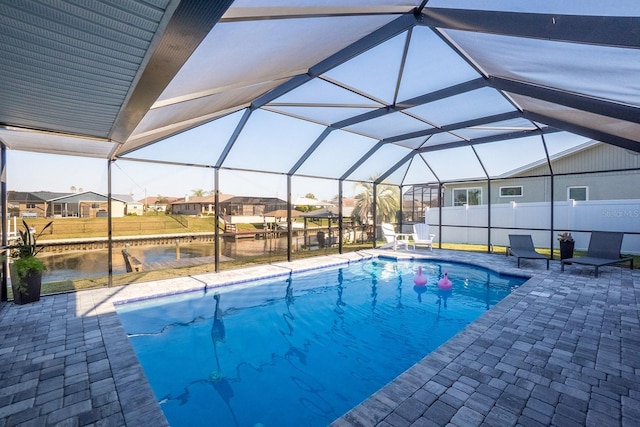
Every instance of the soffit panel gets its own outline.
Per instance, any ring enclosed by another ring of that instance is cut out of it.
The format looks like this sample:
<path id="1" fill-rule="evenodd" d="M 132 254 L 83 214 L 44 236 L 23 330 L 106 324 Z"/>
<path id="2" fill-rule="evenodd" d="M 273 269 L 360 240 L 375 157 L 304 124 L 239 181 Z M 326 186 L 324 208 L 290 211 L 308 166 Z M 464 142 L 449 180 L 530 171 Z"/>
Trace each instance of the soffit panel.
<path id="1" fill-rule="evenodd" d="M 482 67 L 488 74 L 536 84 L 614 101 L 630 105 L 640 106 L 640 81 L 637 77 L 640 73 L 640 49 L 632 49 L 571 43 L 495 35 L 453 30 L 445 30 L 444 32 L 468 55 Z"/>
<path id="2" fill-rule="evenodd" d="M 116 7 L 96 1 L 81 6 L 66 2 L 43 3 L 28 1 L 3 2 L 0 6 L 0 42 L 3 46 L 3 54 L 0 58 L 0 72 L 4 76 L 0 91 L 0 122 L 25 127 L 103 137 L 107 136 L 163 17 L 168 1 L 148 2 L 130 0 L 122 2 Z"/>
<path id="3" fill-rule="evenodd" d="M 110 142 L 50 133 L 30 132 L 22 130 L 13 130 L 0 128 L 0 139 L 9 149 L 34 152 L 60 154 L 76 156 L 95 157 L 107 158 L 117 144 Z"/>

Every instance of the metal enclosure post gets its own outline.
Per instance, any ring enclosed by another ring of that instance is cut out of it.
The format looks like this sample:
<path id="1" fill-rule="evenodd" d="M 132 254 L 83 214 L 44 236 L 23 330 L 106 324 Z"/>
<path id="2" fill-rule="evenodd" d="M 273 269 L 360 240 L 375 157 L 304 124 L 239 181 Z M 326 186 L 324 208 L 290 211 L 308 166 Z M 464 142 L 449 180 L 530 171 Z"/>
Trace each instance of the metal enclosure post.
<path id="1" fill-rule="evenodd" d="M 491 233 L 492 229 L 491 216 L 491 187 L 492 183 L 490 178 L 488 178 L 487 181 L 488 186 L 487 195 L 488 200 L 487 207 L 488 210 L 487 215 L 487 252 L 492 254 L 492 246 Z"/>
<path id="2" fill-rule="evenodd" d="M 220 213 L 219 200 L 219 168 L 215 166 L 214 171 L 214 212 L 215 216 L 214 227 L 214 270 L 217 274 L 219 272 L 220 256 L 219 257 L 220 250 L 220 246 L 219 239 L 220 235 L 219 230 L 219 217 Z M 224 218 L 225 223 L 226 225 L 226 218 Z"/>
<path id="3" fill-rule="evenodd" d="M 292 179 L 291 175 L 287 175 L 287 261 L 291 263 L 292 257 L 292 182 L 291 184 Z"/>
<path id="4" fill-rule="evenodd" d="M 343 252 L 343 199 L 342 201 L 343 195 L 343 181 L 339 179 L 338 198 L 338 210 L 339 208 L 338 216 L 339 214 L 338 223 L 338 230 L 339 236 L 338 240 L 339 246 L 339 253 L 342 254 Z"/>
<path id="5" fill-rule="evenodd" d="M 113 228 L 112 217 L 112 164 L 115 160 L 109 159 L 107 169 L 107 207 L 108 245 L 108 287 L 111 287 L 113 283 L 113 262 L 112 258 L 113 254 L 113 245 L 112 232 Z"/>
<path id="6" fill-rule="evenodd" d="M 377 214 L 376 216 L 377 210 L 377 185 L 374 181 L 373 184 L 373 188 L 372 186 L 373 191 L 372 198 L 372 207 L 373 229 L 373 248 L 375 249 L 377 246 L 377 241 L 376 243 L 377 235 Z"/>
<path id="7" fill-rule="evenodd" d="M 0 144 L 0 203 L 2 211 L 1 215 L 2 225 L 2 232 L 1 243 L 3 248 L 6 248 L 8 243 L 8 207 L 7 196 L 6 173 L 6 148 L 4 144 Z M 8 270 L 8 257 L 5 257 L 2 261 L 2 277 L 1 284 L 2 288 L 0 292 L 0 301 L 4 302 L 8 300 L 7 280 Z"/>

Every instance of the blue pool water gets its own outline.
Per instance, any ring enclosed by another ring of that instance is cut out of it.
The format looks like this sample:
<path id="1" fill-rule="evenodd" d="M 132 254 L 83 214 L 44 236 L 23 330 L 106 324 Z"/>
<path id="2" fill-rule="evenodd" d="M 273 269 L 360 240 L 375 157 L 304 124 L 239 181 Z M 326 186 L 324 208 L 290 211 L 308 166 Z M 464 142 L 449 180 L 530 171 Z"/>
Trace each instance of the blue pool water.
<path id="1" fill-rule="evenodd" d="M 117 311 L 160 404 L 171 426 L 325 426 L 359 403 L 450 338 L 521 284 L 525 279 L 495 274 L 488 270 L 461 264 L 426 261 L 396 261 L 378 259 L 337 267 L 285 276 L 253 283 L 120 305 Z M 452 291 L 440 291 L 436 284 L 446 270 L 453 283 Z M 413 285 L 419 266 L 429 281 L 423 288 Z"/>

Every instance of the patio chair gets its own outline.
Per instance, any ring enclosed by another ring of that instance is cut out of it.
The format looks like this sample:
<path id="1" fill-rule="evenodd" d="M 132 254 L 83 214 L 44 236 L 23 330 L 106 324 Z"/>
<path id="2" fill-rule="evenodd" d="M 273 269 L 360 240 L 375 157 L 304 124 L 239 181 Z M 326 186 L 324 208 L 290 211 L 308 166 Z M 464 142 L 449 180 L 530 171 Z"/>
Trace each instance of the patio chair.
<path id="1" fill-rule="evenodd" d="M 392 224 L 388 223 L 382 223 L 381 226 L 382 232 L 387 244 L 393 243 L 393 249 L 397 250 L 398 246 L 402 247 L 403 245 L 408 251 L 409 242 L 408 235 L 401 233 L 396 233 Z"/>
<path id="2" fill-rule="evenodd" d="M 435 234 L 429 234 L 429 225 L 423 223 L 413 224 L 413 237 L 414 249 L 418 246 L 427 246 L 432 251 L 433 239 L 435 238 Z"/>
<path id="3" fill-rule="evenodd" d="M 564 271 L 565 264 L 573 263 L 578 264 L 595 266 L 595 277 L 598 277 L 599 271 L 599 267 L 630 261 L 630 269 L 633 270 L 633 257 L 622 257 L 620 252 L 624 233 L 620 232 L 613 232 L 593 231 L 590 236 L 590 240 L 586 256 L 569 258 L 561 260 L 561 271 Z"/>
<path id="4" fill-rule="evenodd" d="M 507 247 L 507 256 L 511 255 L 517 257 L 517 265 L 520 269 L 520 259 L 541 259 L 546 260 L 546 268 L 549 269 L 549 258 L 544 255 L 537 252 L 533 243 L 531 235 L 523 235 L 509 234 L 509 247 Z"/>

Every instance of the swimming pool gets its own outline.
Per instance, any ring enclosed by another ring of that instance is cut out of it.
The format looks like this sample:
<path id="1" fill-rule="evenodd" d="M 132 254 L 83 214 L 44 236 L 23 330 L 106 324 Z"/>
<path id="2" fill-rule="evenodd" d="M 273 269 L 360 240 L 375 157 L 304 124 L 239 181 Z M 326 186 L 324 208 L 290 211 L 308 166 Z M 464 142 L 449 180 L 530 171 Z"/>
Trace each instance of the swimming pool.
<path id="1" fill-rule="evenodd" d="M 116 310 L 163 410 L 171 426 L 196 426 L 200 425 L 241 426 L 326 425 L 356 405 L 446 341 L 526 280 L 520 277 L 502 276 L 488 270 L 463 264 L 427 261 L 399 261 L 376 259 L 346 265 L 244 284 L 119 305 Z M 451 279 L 454 288 L 444 291 L 436 286 L 445 271 Z M 419 266 L 428 280 L 427 286 L 417 286 L 413 283 Z"/>

